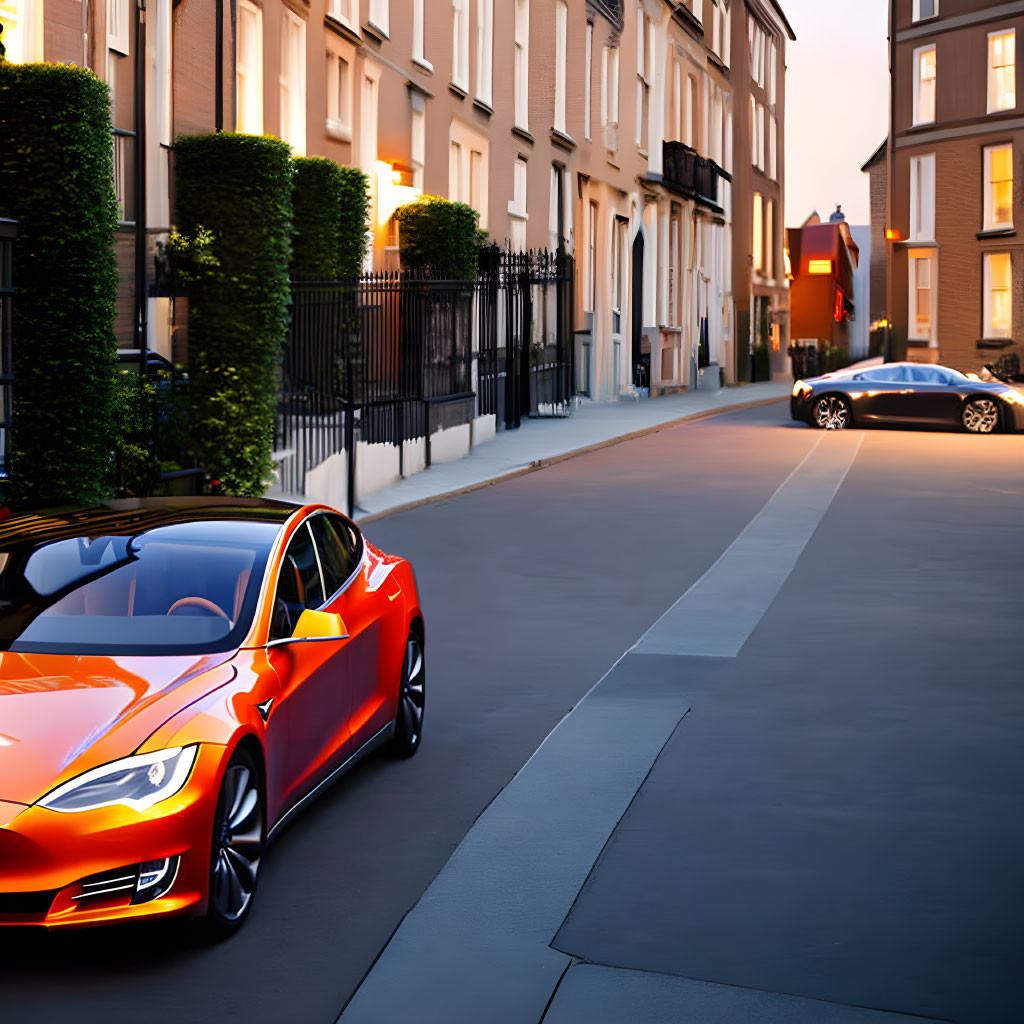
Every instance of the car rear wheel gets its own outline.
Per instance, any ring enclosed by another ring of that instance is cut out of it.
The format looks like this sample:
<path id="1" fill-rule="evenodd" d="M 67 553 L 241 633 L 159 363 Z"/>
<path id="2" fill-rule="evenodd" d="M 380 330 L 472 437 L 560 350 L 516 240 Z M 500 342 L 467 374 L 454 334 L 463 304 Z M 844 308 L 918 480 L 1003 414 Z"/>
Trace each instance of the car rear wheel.
<path id="1" fill-rule="evenodd" d="M 827 395 L 818 399 L 813 406 L 812 421 L 817 428 L 832 430 L 843 429 L 850 425 L 852 417 L 849 403 L 842 397 L 835 395 Z"/>
<path id="2" fill-rule="evenodd" d="M 964 406 L 962 414 L 962 422 L 965 429 L 969 432 L 988 434 L 992 433 L 997 429 L 999 422 L 998 408 L 993 400 L 985 398 L 971 400 Z"/>
<path id="3" fill-rule="evenodd" d="M 421 741 L 425 702 L 425 664 L 422 640 L 416 630 L 411 630 L 406 642 L 399 692 L 394 734 L 389 751 L 396 757 L 409 757 L 416 753 Z"/>
<path id="4" fill-rule="evenodd" d="M 216 934 L 230 934 L 239 928 L 247 916 L 255 893 L 260 865 L 266 842 L 265 809 L 262 776 L 254 757 L 245 749 L 237 749 L 232 757 L 223 777 L 214 821 L 209 878 L 209 906 L 206 920 L 209 930 Z"/>

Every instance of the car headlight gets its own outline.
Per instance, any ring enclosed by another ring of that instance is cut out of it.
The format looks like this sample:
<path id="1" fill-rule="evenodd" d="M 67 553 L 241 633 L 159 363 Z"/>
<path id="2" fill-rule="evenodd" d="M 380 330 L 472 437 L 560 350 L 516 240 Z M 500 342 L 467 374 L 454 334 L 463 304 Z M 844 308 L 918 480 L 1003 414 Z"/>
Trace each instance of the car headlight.
<path id="1" fill-rule="evenodd" d="M 1024 395 L 1022 395 L 1020 391 L 1011 388 L 1002 394 L 1004 399 L 1013 404 L 1024 405 Z"/>
<path id="2" fill-rule="evenodd" d="M 91 810 L 120 804 L 142 811 L 177 793 L 185 784 L 196 758 L 198 747 L 194 744 L 183 748 L 179 747 L 129 757 L 91 770 L 54 789 L 39 801 L 39 805 L 55 811 L 68 813 Z"/>
<path id="3" fill-rule="evenodd" d="M 813 390 L 811 386 L 806 383 L 802 380 L 797 380 L 794 384 L 792 391 L 792 396 L 801 398 L 808 394 Z"/>

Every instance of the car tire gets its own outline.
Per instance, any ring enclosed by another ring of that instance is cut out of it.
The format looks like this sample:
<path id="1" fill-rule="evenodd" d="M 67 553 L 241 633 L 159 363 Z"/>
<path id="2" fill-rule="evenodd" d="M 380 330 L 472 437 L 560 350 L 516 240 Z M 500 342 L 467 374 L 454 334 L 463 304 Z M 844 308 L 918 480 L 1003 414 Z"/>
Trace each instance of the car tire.
<path id="1" fill-rule="evenodd" d="M 407 758 L 413 756 L 419 748 L 421 740 L 425 705 L 425 661 L 422 637 L 414 628 L 407 637 L 403 658 L 395 723 L 395 731 L 389 747 L 390 754 L 397 758 Z"/>
<path id="2" fill-rule="evenodd" d="M 204 924 L 212 937 L 224 937 L 239 929 L 249 914 L 257 886 L 260 865 L 266 844 L 266 804 L 262 771 L 254 756 L 244 747 L 235 750 L 224 773 L 218 798 L 213 827 L 209 873 L 208 908 Z"/>
<path id="3" fill-rule="evenodd" d="M 986 398 L 977 398 L 969 401 L 963 407 L 961 418 L 962 425 L 967 432 L 985 434 L 995 433 L 999 426 L 999 409 L 994 400 Z"/>
<path id="4" fill-rule="evenodd" d="M 815 400 L 811 410 L 811 424 L 820 429 L 834 430 L 847 428 L 852 422 L 852 414 L 850 403 L 840 395 L 825 395 Z"/>

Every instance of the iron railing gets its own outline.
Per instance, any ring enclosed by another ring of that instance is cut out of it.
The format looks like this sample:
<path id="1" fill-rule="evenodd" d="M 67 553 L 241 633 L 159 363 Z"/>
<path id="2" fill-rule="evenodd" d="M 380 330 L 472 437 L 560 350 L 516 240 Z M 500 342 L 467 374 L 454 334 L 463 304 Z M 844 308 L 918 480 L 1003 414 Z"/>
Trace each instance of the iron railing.
<path id="1" fill-rule="evenodd" d="M 0 481 L 6 481 L 9 476 L 9 449 L 12 418 L 13 361 L 13 304 L 15 292 L 13 281 L 13 249 L 17 231 L 17 221 L 0 218 Z"/>
<path id="2" fill-rule="evenodd" d="M 719 194 L 719 178 L 730 182 L 732 177 L 712 160 L 699 156 L 695 150 L 678 141 L 665 140 L 663 144 L 663 180 L 666 186 L 720 212 L 722 204 Z"/>

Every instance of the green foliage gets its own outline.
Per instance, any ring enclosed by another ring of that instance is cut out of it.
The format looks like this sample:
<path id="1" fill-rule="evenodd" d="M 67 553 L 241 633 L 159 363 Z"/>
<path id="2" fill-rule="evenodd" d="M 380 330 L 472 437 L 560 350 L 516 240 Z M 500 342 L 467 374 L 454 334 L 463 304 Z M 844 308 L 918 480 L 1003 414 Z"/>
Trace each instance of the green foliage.
<path id="1" fill-rule="evenodd" d="M 292 224 L 293 161 L 287 144 L 271 137 L 226 133 L 179 137 L 175 144 L 177 219 L 181 233 L 193 238 L 201 225 L 213 234 L 212 254 L 219 262 L 219 272 L 199 277 L 189 288 L 189 354 L 192 448 L 208 474 L 219 479 L 224 493 L 248 496 L 262 495 L 269 478 L 277 399 L 276 375 L 287 331 Z"/>
<path id="2" fill-rule="evenodd" d="M 359 168 L 343 167 L 324 157 L 299 157 L 294 160 L 293 222 L 291 276 L 292 281 L 335 280 L 359 275 L 366 248 L 367 232 L 366 222 L 369 206 L 368 178 Z"/>
<path id="3" fill-rule="evenodd" d="M 221 265 L 214 252 L 214 233 L 198 225 L 191 235 L 182 234 L 176 229 L 172 230 L 166 242 L 156 241 L 155 263 L 157 280 L 185 288 L 205 278 Z"/>
<path id="4" fill-rule="evenodd" d="M 425 196 L 397 210 L 395 215 L 400 225 L 400 254 L 403 267 L 409 270 L 427 272 L 432 278 L 465 281 L 476 279 L 478 266 L 478 213 L 466 204 L 452 202 L 436 196 Z"/>
<path id="5" fill-rule="evenodd" d="M 756 344 L 754 351 L 754 379 L 758 381 L 766 381 L 770 379 L 770 360 L 768 347 L 763 344 Z"/>
<path id="6" fill-rule="evenodd" d="M 11 450 L 13 498 L 20 505 L 93 502 L 110 494 L 118 428 L 113 385 L 116 355 L 114 328 L 117 280 L 112 244 L 118 219 L 114 188 L 108 87 L 89 70 L 57 64 L 0 64 L 0 214 L 20 221 L 14 249 L 14 375 Z"/>

